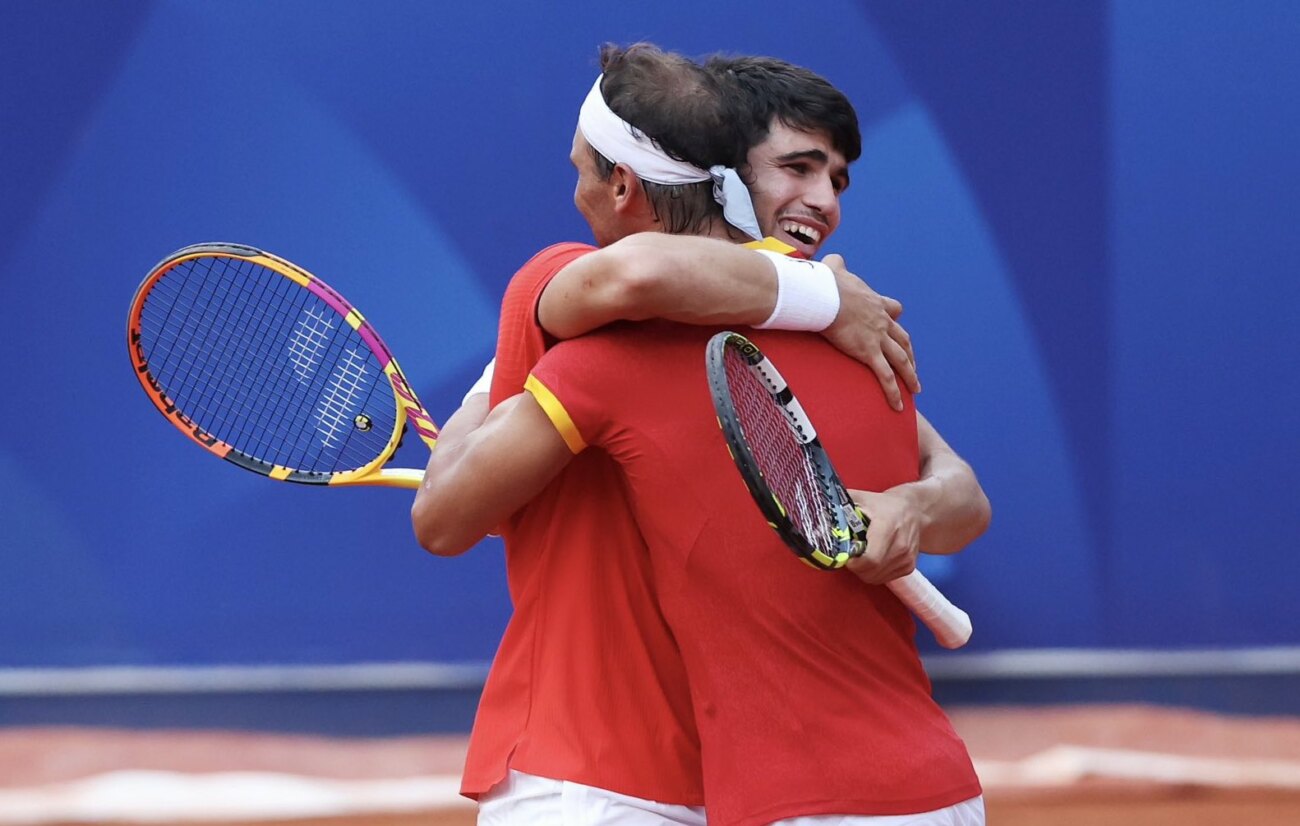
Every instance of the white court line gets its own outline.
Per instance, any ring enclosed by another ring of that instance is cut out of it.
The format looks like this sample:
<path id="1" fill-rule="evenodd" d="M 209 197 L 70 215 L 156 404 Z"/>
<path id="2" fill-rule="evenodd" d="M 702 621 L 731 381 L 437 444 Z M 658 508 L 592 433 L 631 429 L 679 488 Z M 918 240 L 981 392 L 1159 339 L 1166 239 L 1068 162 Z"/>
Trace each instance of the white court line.
<path id="1" fill-rule="evenodd" d="M 1300 647 L 1280 646 L 1253 648 L 1177 650 L 1038 649 L 1007 650 L 968 654 L 958 653 L 927 657 L 925 662 L 928 673 L 937 679 L 1072 678 L 1218 676 L 1288 674 L 1300 674 Z"/>
<path id="2" fill-rule="evenodd" d="M 1101 778 L 1217 788 L 1272 788 L 1300 792 L 1300 762 L 1268 759 L 1210 758 L 1130 750 L 1074 746 L 1062 744 L 1017 761 L 975 760 L 976 771 L 986 789 L 1013 786 L 1049 787 L 1070 785 L 1086 778 Z"/>
<path id="3" fill-rule="evenodd" d="M 447 776 L 377 780 L 342 780 L 256 772 L 230 772 L 199 774 L 133 770 L 112 772 L 76 781 L 25 789 L 0 789 L 0 826 L 35 826 L 65 822 L 228 822 L 422 811 L 474 806 L 458 794 L 458 778 Z M 975 760 L 976 769 L 986 793 L 1017 787 L 1065 787 L 1090 777 L 1212 788 L 1263 788 L 1300 792 L 1300 762 L 1278 760 L 1207 758 L 1138 751 L 1059 745 L 1017 761 Z"/>
<path id="4" fill-rule="evenodd" d="M 359 663 L 343 665 L 294 666 L 278 665 L 252 666 L 136 667 L 127 666 L 50 669 L 0 669 L 0 696 L 68 696 L 146 694 L 300 692 L 422 690 L 461 690 L 482 688 L 489 666 L 482 663 Z"/>
<path id="5" fill-rule="evenodd" d="M 0 789 L 0 824 L 7 826 L 37 826 L 41 824 L 75 822 L 192 822 L 241 821 L 427 811 L 432 809 L 469 808 L 475 804 L 458 794 L 459 778 L 448 776 L 376 780 L 343 780 L 270 773 L 240 772 L 194 774 L 154 771 L 115 771 L 72 782 L 53 784 L 31 789 Z"/>

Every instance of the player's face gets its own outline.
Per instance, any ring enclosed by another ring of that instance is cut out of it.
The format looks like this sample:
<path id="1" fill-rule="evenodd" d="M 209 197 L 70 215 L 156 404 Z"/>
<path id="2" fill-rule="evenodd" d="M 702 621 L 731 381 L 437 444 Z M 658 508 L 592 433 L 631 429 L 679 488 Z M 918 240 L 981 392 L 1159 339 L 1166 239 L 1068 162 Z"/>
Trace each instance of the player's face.
<path id="1" fill-rule="evenodd" d="M 600 179 L 589 145 L 579 130 L 575 130 L 570 156 L 571 162 L 577 171 L 578 178 L 574 193 L 574 204 L 591 228 L 598 246 L 604 246 L 618 239 L 612 227 L 612 207 L 607 182 Z"/>
<path id="2" fill-rule="evenodd" d="M 843 155 L 835 149 L 826 133 L 798 131 L 777 120 L 773 125 L 766 140 L 749 151 L 748 160 L 754 181 L 750 189 L 760 227 L 765 234 L 791 245 L 811 258 L 840 222 L 839 197 L 849 184 L 848 166 Z"/>

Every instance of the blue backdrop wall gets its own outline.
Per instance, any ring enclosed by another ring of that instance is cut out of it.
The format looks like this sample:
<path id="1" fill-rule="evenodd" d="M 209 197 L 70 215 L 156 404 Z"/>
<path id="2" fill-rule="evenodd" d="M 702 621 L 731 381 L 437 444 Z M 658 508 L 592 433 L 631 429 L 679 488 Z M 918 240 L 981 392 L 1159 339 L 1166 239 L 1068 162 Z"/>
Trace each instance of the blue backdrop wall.
<path id="1" fill-rule="evenodd" d="M 926 3 L 833 0 L 793 12 L 786 3 L 571 3 L 115 2 L 0 3 L 0 297 L 12 354 L 0 439 L 0 667 L 120 664 L 327 663 L 394 660 L 483 662 L 491 657 L 508 613 L 500 548 L 491 541 L 455 561 L 428 558 L 410 538 L 407 494 L 372 490 L 329 492 L 263 481 L 182 442 L 139 393 L 125 353 L 124 318 L 133 289 L 150 266 L 173 249 L 202 239 L 250 242 L 296 261 L 332 281 L 381 329 L 438 419 L 445 418 L 493 350 L 498 297 L 515 268 L 546 243 L 590 236 L 570 200 L 574 177 L 566 158 L 578 105 L 594 76 L 597 44 L 648 39 L 695 56 L 718 50 L 773 54 L 819 70 L 848 93 L 862 116 L 866 148 L 844 202 L 846 221 L 830 246 L 879 289 L 904 299 L 925 388 L 920 406 L 977 470 L 995 505 L 995 526 L 964 555 L 929 569 L 976 619 L 975 650 L 1033 647 L 1223 647 L 1300 644 L 1294 548 L 1300 534 L 1297 333 L 1290 311 L 1300 297 L 1300 48 L 1300 7 L 1288 2 Z"/>

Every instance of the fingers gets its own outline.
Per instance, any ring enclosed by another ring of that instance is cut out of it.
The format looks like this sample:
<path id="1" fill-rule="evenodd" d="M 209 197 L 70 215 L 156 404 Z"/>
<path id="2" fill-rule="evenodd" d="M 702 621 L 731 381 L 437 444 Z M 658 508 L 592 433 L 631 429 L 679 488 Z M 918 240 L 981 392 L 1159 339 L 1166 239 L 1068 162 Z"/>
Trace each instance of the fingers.
<path id="1" fill-rule="evenodd" d="M 882 346 L 883 353 L 893 369 L 913 394 L 919 393 L 921 388 L 915 365 L 910 353 L 894 340 L 891 338 L 886 340 Z"/>
<path id="2" fill-rule="evenodd" d="M 874 540 L 868 539 L 867 549 L 863 555 L 850 561 L 847 565 L 861 580 L 874 584 L 883 584 L 911 573 L 916 568 L 916 555 L 910 552 L 896 535 L 889 536 L 881 535 Z"/>
<path id="3" fill-rule="evenodd" d="M 895 321 L 890 326 L 888 333 L 891 339 L 898 343 L 906 352 L 908 358 L 914 365 L 916 361 L 910 334 L 899 324 Z"/>
<path id="4" fill-rule="evenodd" d="M 888 296 L 880 295 L 885 309 L 891 319 L 897 320 L 901 315 L 903 311 L 903 305 L 898 300 Z"/>
<path id="5" fill-rule="evenodd" d="M 894 370 L 887 356 L 882 351 L 873 355 L 868 361 L 868 365 L 875 374 L 884 392 L 887 401 L 895 411 L 902 411 L 904 407 L 902 396 Z"/>
<path id="6" fill-rule="evenodd" d="M 882 584 L 906 575 L 915 569 L 919 545 L 919 532 L 910 512 L 901 507 L 901 502 L 891 497 L 889 493 L 875 493 L 851 489 L 848 494 L 867 517 L 866 546 L 862 555 L 850 561 L 847 567 L 863 580 L 873 584 Z"/>
<path id="7" fill-rule="evenodd" d="M 895 411 L 905 410 L 899 383 L 900 379 L 912 394 L 919 393 L 921 388 L 910 335 L 896 320 L 903 310 L 901 301 L 876 293 L 871 287 L 848 271 L 841 255 L 829 254 L 821 261 L 836 271 L 841 297 L 841 308 L 835 320 L 822 334 L 836 347 L 869 367 L 877 377 L 887 401 Z"/>
<path id="8" fill-rule="evenodd" d="M 896 534 L 892 535 L 883 533 L 867 540 L 867 548 L 863 555 L 849 561 L 846 566 L 863 581 L 873 584 L 883 584 L 911 573 L 916 567 L 916 558 Z"/>

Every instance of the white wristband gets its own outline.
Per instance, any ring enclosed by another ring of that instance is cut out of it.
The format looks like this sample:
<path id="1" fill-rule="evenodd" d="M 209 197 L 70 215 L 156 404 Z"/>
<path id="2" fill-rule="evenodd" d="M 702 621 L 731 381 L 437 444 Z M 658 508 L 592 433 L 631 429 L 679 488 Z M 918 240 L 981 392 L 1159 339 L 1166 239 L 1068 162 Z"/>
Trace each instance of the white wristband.
<path id="1" fill-rule="evenodd" d="M 479 393 L 489 393 L 494 370 L 495 358 L 492 358 L 485 367 L 480 377 L 471 387 L 462 400 L 462 406 L 468 401 L 470 397 Z"/>
<path id="2" fill-rule="evenodd" d="M 834 273 L 828 266 L 820 262 L 794 258 L 768 250 L 754 250 L 771 259 L 776 267 L 778 283 L 778 294 L 775 307 L 769 318 L 761 324 L 757 325 L 757 329 L 774 329 L 818 332 L 827 328 L 836 318 L 840 305 L 840 297 Z"/>

